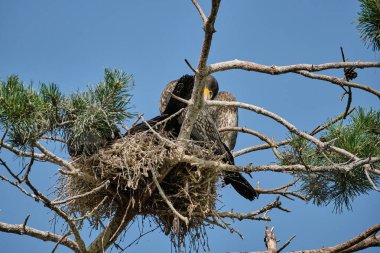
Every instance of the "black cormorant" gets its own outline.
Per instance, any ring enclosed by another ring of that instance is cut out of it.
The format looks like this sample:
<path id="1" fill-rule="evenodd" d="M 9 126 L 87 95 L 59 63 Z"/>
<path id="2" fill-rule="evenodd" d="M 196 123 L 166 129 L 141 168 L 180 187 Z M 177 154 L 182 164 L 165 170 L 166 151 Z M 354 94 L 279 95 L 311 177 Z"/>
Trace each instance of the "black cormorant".
<path id="1" fill-rule="evenodd" d="M 170 92 L 177 96 L 187 100 L 191 98 L 192 92 L 194 85 L 194 76 L 184 75 L 178 80 L 170 82 L 161 94 L 160 107 L 161 115 L 158 116 L 148 121 L 149 125 L 153 126 L 157 123 L 168 118 L 183 108 L 187 108 L 187 104 L 180 101 L 174 97 L 170 96 Z M 190 138 L 201 143 L 212 143 L 215 147 L 215 155 L 225 155 L 225 162 L 234 165 L 234 160 L 229 148 L 223 142 L 211 113 L 206 106 L 198 113 Z M 245 178 L 238 172 L 225 171 L 224 180 L 226 184 L 231 184 L 238 193 L 247 199 L 252 200 L 258 196 L 258 194 Z M 170 131 L 175 136 L 179 134 L 186 113 L 186 109 L 174 117 L 171 117 L 165 124 L 165 131 Z M 218 81 L 212 76 L 205 77 L 205 88 L 204 93 L 207 98 L 214 99 L 218 94 Z M 145 123 L 141 123 L 130 129 L 129 134 L 131 134 L 145 130 L 149 130 Z"/>

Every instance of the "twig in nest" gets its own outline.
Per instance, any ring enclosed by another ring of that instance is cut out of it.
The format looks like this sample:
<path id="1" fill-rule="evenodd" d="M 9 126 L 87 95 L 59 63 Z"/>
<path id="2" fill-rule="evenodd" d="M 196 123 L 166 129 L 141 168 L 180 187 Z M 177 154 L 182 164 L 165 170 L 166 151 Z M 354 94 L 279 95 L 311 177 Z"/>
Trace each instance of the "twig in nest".
<path id="1" fill-rule="evenodd" d="M 101 202 L 90 212 L 86 214 L 81 217 L 73 219 L 70 220 L 75 221 L 79 221 L 84 219 L 89 218 L 101 207 L 102 207 L 105 202 L 108 198 L 108 196 L 105 196 Z"/>
<path id="2" fill-rule="evenodd" d="M 106 182 L 90 191 L 83 194 L 82 194 L 75 196 L 69 198 L 64 200 L 58 201 L 52 201 L 51 205 L 58 205 L 66 203 L 74 200 L 80 198 L 82 198 L 95 193 L 103 189 L 103 188 L 108 186 L 110 182 L 107 180 Z"/>
<path id="3" fill-rule="evenodd" d="M 166 122 L 180 114 L 185 108 L 181 108 L 180 110 L 175 113 L 171 115 L 167 118 L 159 122 L 157 122 L 155 126 L 160 125 Z"/>
<path id="4" fill-rule="evenodd" d="M 138 116 L 128 129 L 126 126 L 127 130 L 126 128 L 127 131 L 135 126 L 142 117 L 144 114 L 143 112 L 142 114 L 138 115 Z M 125 129 L 124 126 L 123 128 Z"/>
<path id="5" fill-rule="evenodd" d="M 145 121 L 143 117 L 141 117 L 143 123 L 147 125 L 147 126 L 153 134 L 157 136 L 160 139 L 170 144 L 171 145 L 175 145 L 174 142 L 173 142 L 170 140 L 166 138 L 165 138 L 158 133 L 150 126 L 148 122 Z"/>
<path id="6" fill-rule="evenodd" d="M 184 223 L 185 221 L 186 226 L 188 226 L 189 222 L 188 218 L 183 216 L 175 209 L 173 205 L 166 196 L 158 181 L 154 171 L 152 171 L 152 178 L 158 190 L 160 195 L 164 200 L 168 206 L 176 216 L 182 220 Z"/>

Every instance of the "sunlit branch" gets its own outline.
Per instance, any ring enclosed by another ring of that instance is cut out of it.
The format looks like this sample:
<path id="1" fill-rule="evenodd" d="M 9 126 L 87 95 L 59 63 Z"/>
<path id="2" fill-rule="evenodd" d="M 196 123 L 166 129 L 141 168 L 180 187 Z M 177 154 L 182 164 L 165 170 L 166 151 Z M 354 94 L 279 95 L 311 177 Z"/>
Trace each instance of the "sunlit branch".
<path id="1" fill-rule="evenodd" d="M 272 140 L 261 133 L 260 133 L 257 131 L 250 129 L 242 127 L 226 127 L 219 129 L 220 132 L 227 131 L 236 131 L 253 135 L 257 137 L 261 140 L 267 143 L 271 148 L 273 152 L 278 159 L 281 159 L 281 156 L 277 149 L 276 143 Z"/>
<path id="2" fill-rule="evenodd" d="M 253 105 L 245 103 L 239 102 L 214 101 L 206 101 L 210 105 L 217 105 L 230 106 L 242 108 L 250 110 L 273 119 L 285 127 L 291 132 L 313 143 L 322 150 L 326 149 L 326 148 L 345 156 L 353 160 L 358 160 L 359 158 L 347 151 L 343 149 L 333 146 L 328 143 L 323 142 L 309 134 L 299 130 L 292 124 L 283 118 L 278 115 L 263 108 Z"/>
<path id="3" fill-rule="evenodd" d="M 214 31 L 215 33 L 214 25 L 219 8 L 220 0 L 212 0 L 212 5 L 209 17 L 208 16 L 207 20 L 204 25 L 204 38 L 202 48 L 197 67 L 197 73 L 195 76 L 194 85 L 191 102 L 194 103 L 187 107 L 188 109 L 179 134 L 178 139 L 181 140 L 189 139 L 194 124 L 197 116 L 199 112 L 202 108 L 204 103 L 203 94 L 204 84 L 203 80 L 208 74 L 207 63 L 212 41 Z"/>
<path id="4" fill-rule="evenodd" d="M 369 86 L 364 85 L 351 82 L 347 81 L 343 78 L 339 78 L 331 76 L 324 75 L 312 73 L 308 71 L 302 70 L 300 70 L 295 72 L 309 78 L 322 80 L 327 81 L 331 83 L 336 84 L 340 86 L 345 86 L 360 89 L 366 91 L 375 95 L 379 98 L 380 98 L 380 91 L 374 89 Z"/>
<path id="5" fill-rule="evenodd" d="M 298 164 L 292 165 L 263 165 L 255 166 L 251 165 L 245 166 L 238 166 L 222 163 L 224 162 L 206 160 L 198 158 L 194 156 L 185 155 L 180 158 L 180 162 L 185 162 L 197 166 L 201 168 L 213 168 L 222 170 L 233 171 L 241 171 L 249 173 L 252 172 L 264 171 L 281 172 L 306 172 L 310 173 L 325 172 L 334 172 L 341 171 L 346 172 L 351 170 L 356 167 L 374 163 L 380 161 L 380 157 L 365 158 L 357 160 L 353 162 L 346 164 L 339 164 L 327 166 L 306 166 Z"/>
<path id="6" fill-rule="evenodd" d="M 200 6 L 196 0 L 192 0 L 192 2 L 198 11 L 202 19 L 204 25 L 207 22 L 207 18 L 204 13 Z"/>
<path id="7" fill-rule="evenodd" d="M 375 234 L 380 230 L 380 224 L 377 224 L 363 232 L 358 235 L 350 240 L 338 245 L 330 247 L 325 247 L 320 249 L 312 250 L 293 251 L 292 253 L 323 253 L 330 252 L 328 253 L 349 252 L 353 252 L 356 247 L 356 250 L 358 245 L 363 245 L 363 241 L 369 239 L 375 242 L 370 246 L 380 246 L 380 243 L 379 236 L 372 236 Z"/>
<path id="8" fill-rule="evenodd" d="M 0 231 L 8 233 L 10 233 L 22 235 L 26 235 L 45 241 L 49 241 L 59 243 L 71 249 L 75 252 L 80 252 L 80 250 L 76 242 L 64 236 L 49 232 L 38 230 L 28 226 L 24 226 L 23 224 L 17 225 L 0 222 Z"/>
<path id="9" fill-rule="evenodd" d="M 271 145 L 267 144 L 259 144 L 261 145 L 257 145 L 249 147 L 233 152 L 233 156 L 235 157 L 239 156 L 255 151 L 268 149 L 272 147 Z M 314 135 L 320 132 L 339 121 L 340 120 L 344 118 L 345 113 L 341 113 L 340 115 L 328 122 L 315 128 L 310 134 L 310 135 Z M 292 141 L 292 137 L 288 139 L 274 143 L 274 146 L 278 147 L 283 146 L 288 144 Z M 352 108 L 348 113 L 347 115 L 351 114 L 354 110 L 356 108 Z"/>
<path id="10" fill-rule="evenodd" d="M 271 66 L 259 64 L 254 62 L 244 61 L 239 60 L 235 60 L 222 62 L 209 65 L 209 69 L 210 73 L 234 69 L 239 69 L 243 70 L 259 72 L 273 75 L 277 75 L 282 74 L 304 70 L 312 72 L 320 71 L 330 69 L 335 69 L 351 67 L 358 68 L 380 68 L 380 62 L 338 62 L 319 64 L 316 65 L 312 64 L 299 64 L 283 66 L 279 66 L 273 65 Z"/>

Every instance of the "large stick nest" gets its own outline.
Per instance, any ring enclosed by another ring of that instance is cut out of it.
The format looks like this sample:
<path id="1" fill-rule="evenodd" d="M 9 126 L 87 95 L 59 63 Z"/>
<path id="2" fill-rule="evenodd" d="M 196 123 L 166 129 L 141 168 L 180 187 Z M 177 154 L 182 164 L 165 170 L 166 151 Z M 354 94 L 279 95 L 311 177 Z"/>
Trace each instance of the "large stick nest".
<path id="1" fill-rule="evenodd" d="M 94 183 L 90 183 L 81 177 L 70 175 L 61 175 L 59 187 L 57 192 L 60 199 L 66 199 L 81 195 L 85 195 L 65 203 L 65 210 L 72 216 L 76 217 L 86 215 L 94 227 L 103 219 L 111 217 L 118 210 L 129 210 L 145 216 L 152 216 L 166 234 L 171 233 L 172 239 L 176 237 L 180 242 L 188 234 L 198 234 L 208 215 L 214 210 L 217 197 L 216 189 L 219 173 L 216 169 L 211 168 L 202 170 L 193 165 L 175 162 L 179 158 L 176 145 L 172 145 L 164 139 L 175 141 L 169 134 L 161 133 L 163 139 L 150 131 L 124 137 L 118 140 L 110 146 L 99 150 L 99 152 L 91 156 L 80 156 L 72 159 L 73 165 L 84 173 L 94 178 Z M 213 147 L 193 142 L 188 142 L 185 153 L 201 158 L 211 160 L 219 160 L 223 157 L 216 156 L 213 151 Z M 159 193 L 156 185 L 151 178 L 153 174 L 157 179 L 167 198 L 178 212 L 189 219 L 189 224 L 187 225 L 177 217 Z M 100 185 L 106 185 L 102 189 L 95 191 Z M 163 178 L 169 168 L 170 172 Z"/>

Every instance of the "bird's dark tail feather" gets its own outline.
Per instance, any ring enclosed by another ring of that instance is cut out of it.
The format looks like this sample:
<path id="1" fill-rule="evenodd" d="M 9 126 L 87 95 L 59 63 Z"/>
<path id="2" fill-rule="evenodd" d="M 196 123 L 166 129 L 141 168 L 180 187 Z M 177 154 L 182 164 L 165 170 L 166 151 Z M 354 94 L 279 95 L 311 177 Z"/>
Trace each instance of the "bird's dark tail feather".
<path id="1" fill-rule="evenodd" d="M 225 171 L 224 181 L 226 185 L 231 184 L 234 189 L 242 196 L 247 199 L 251 201 L 258 197 L 258 194 L 250 184 L 239 172 Z"/>

